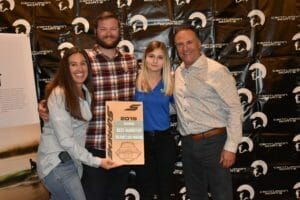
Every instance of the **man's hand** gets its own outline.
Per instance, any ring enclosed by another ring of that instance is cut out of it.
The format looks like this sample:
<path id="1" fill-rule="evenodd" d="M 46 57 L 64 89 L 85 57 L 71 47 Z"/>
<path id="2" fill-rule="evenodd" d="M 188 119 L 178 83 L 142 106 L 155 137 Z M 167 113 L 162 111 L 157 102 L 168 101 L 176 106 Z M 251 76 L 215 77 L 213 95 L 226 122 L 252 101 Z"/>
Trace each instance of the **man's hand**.
<path id="1" fill-rule="evenodd" d="M 222 166 L 225 168 L 228 168 L 232 166 L 235 163 L 236 155 L 235 153 L 229 151 L 223 150 L 221 154 L 220 160 L 219 163 L 223 165 Z"/>
<path id="2" fill-rule="evenodd" d="M 42 118 L 44 122 L 47 122 L 49 119 L 49 112 L 47 107 L 47 103 L 46 100 L 41 100 L 38 105 L 38 109 L 39 117 Z"/>
<path id="3" fill-rule="evenodd" d="M 101 159 L 101 163 L 100 167 L 101 167 L 108 170 L 113 168 L 121 166 L 121 165 L 116 163 L 110 159 L 108 158 L 103 159 L 105 158 Z"/>

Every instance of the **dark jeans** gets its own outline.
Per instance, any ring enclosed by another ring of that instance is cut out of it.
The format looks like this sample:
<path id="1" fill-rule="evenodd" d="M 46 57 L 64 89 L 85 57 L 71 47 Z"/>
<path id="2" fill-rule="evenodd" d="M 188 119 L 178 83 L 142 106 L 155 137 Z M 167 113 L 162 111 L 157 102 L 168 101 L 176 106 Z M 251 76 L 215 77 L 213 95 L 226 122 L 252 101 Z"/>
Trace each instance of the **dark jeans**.
<path id="1" fill-rule="evenodd" d="M 83 186 L 84 191 L 86 195 L 87 200 L 123 200 L 125 197 L 125 191 L 128 183 L 129 167 L 125 166 L 111 169 L 112 170 L 106 170 L 102 168 L 96 168 L 83 165 L 83 176 L 81 181 Z M 88 149 L 93 155 L 102 157 L 104 157 L 106 152 L 93 149 Z"/>
<path id="2" fill-rule="evenodd" d="M 191 136 L 186 136 L 182 137 L 183 163 L 184 174 L 185 182 L 187 189 L 187 194 L 191 200 L 208 200 L 208 190 L 212 195 L 212 199 L 217 200 L 232 200 L 232 183 L 230 171 L 231 170 L 223 168 L 219 162 L 221 152 L 223 149 L 226 138 L 226 134 L 221 134 L 197 141 L 193 140 Z"/>
<path id="3" fill-rule="evenodd" d="M 158 133 L 153 133 L 145 132 L 144 136 L 145 154 L 145 165 L 141 166 L 137 166 L 133 169 L 136 171 L 136 176 L 137 188 L 140 193 L 142 200 L 148 200 L 153 199 L 154 194 L 158 195 L 158 199 L 163 200 L 170 200 L 170 195 L 173 191 L 173 184 L 174 182 L 173 177 L 174 165 L 176 157 L 176 143 L 173 135 L 171 135 L 169 131 Z"/>

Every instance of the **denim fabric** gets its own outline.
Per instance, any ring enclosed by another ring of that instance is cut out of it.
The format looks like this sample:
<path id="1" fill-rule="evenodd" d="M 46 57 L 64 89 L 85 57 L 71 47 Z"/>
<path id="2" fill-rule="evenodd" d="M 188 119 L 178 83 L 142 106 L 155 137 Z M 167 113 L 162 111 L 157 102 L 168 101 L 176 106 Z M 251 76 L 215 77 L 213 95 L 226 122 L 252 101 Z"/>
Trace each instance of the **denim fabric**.
<path id="1" fill-rule="evenodd" d="M 66 161 L 68 162 L 58 164 L 49 174 L 42 179 L 43 182 L 46 187 L 51 194 L 51 200 L 86 200 L 86 198 L 81 184 L 79 175 L 78 175 L 76 167 L 73 161 L 73 160 Z"/>
<path id="2" fill-rule="evenodd" d="M 187 189 L 187 194 L 191 200 L 208 200 L 208 191 L 212 194 L 212 199 L 217 200 L 232 200 L 232 183 L 230 171 L 231 170 L 223 168 L 219 162 L 221 153 L 223 149 L 226 138 L 226 134 L 222 134 L 203 139 L 204 140 L 194 141 L 191 136 L 186 136 L 182 138 L 183 160 L 183 166 L 184 172 L 185 182 Z"/>

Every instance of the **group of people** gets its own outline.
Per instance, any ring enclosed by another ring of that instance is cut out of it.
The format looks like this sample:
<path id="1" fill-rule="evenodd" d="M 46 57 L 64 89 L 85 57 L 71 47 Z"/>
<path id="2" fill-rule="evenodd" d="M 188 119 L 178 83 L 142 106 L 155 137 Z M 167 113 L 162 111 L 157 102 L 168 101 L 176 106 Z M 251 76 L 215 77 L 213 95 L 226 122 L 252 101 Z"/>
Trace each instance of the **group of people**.
<path id="1" fill-rule="evenodd" d="M 171 199 L 170 195 L 173 191 L 173 172 L 177 151 L 176 143 L 170 129 L 170 105 L 174 105 L 178 119 L 178 130 L 181 135 L 184 177 L 187 193 L 191 200 L 208 199 L 208 190 L 214 200 L 228 200 L 233 199 L 231 177 L 229 169 L 235 162 L 237 147 L 242 137 L 242 110 L 234 79 L 226 67 L 204 55 L 201 51 L 201 42 L 195 30 L 189 26 L 182 26 L 177 29 L 174 36 L 175 47 L 182 62 L 177 68 L 174 75 L 171 71 L 171 64 L 166 45 L 159 41 L 151 41 L 145 49 L 140 69 L 133 55 L 119 51 L 117 45 L 120 40 L 120 23 L 117 16 L 109 11 L 104 11 L 96 19 L 95 27 L 96 43 L 93 48 L 84 50 L 74 47 L 65 52 L 55 77 L 47 86 L 45 100 L 39 104 L 39 112 L 41 117 L 45 122 L 38 151 L 37 166 L 38 174 L 44 184 L 51 194 L 51 199 L 62 200 L 68 199 L 91 200 L 123 200 L 127 185 L 130 166 L 122 166 L 105 157 L 105 101 L 143 101 L 144 126 L 145 164 L 140 166 L 132 166 L 136 173 L 137 186 L 142 200 L 154 199 L 155 194 L 157 199 L 166 200 Z"/>

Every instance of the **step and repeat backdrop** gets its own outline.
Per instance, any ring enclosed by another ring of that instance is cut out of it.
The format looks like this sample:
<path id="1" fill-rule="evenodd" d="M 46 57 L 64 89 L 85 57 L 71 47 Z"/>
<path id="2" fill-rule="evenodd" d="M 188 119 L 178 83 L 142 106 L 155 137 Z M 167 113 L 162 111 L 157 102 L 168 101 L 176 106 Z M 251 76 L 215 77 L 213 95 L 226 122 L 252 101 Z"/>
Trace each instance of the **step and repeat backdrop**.
<path id="1" fill-rule="evenodd" d="M 0 0 L 0 33 L 8 33 L 27 34 L 30 38 L 35 80 L 38 98 L 43 99 L 45 85 L 51 78 L 65 49 L 74 46 L 89 48 L 95 43 L 93 26 L 95 17 L 102 10 L 110 9 L 118 14 L 122 27 L 121 33 L 122 39 L 118 46 L 121 50 L 135 54 L 136 58 L 140 60 L 147 44 L 152 40 L 159 40 L 165 42 L 169 50 L 173 70 L 180 62 L 173 43 L 174 28 L 188 21 L 196 28 L 202 40 L 202 50 L 206 55 L 215 59 L 227 66 L 235 78 L 242 105 L 244 109 L 243 130 L 243 138 L 238 149 L 237 162 L 232 168 L 234 197 L 239 200 L 254 199 L 291 200 L 300 198 L 300 66 L 300 2 L 295 0 L 117 0 Z M 180 151 L 180 136 L 175 132 L 174 136 L 178 141 L 179 158 L 175 164 L 174 177 L 176 181 L 176 187 L 174 191 L 174 199 L 188 199 L 183 181 L 183 174 Z M 134 185 L 134 171 L 130 175 L 130 182 L 124 199 L 139 199 L 139 194 Z M 4 179 L 0 179 L 0 186 L 2 191 L 13 186 L 8 183 L 3 183 Z M 176 115 L 172 116 L 174 129 L 176 126 Z M 11 59 L 19 59 L 17 54 Z"/>

